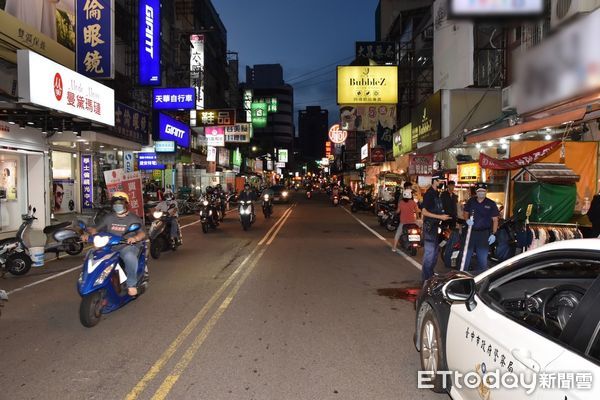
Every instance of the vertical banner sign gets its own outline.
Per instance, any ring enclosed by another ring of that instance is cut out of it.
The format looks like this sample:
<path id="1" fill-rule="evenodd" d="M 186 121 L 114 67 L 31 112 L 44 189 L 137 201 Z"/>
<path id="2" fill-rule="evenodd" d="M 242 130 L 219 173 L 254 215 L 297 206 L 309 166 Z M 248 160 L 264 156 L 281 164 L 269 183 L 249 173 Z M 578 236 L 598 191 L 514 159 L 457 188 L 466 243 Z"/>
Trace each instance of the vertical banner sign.
<path id="1" fill-rule="evenodd" d="M 91 78 L 100 79 L 114 79 L 114 0 L 76 0 L 76 69 L 78 73 Z"/>
<path id="2" fill-rule="evenodd" d="M 82 208 L 87 209 L 93 208 L 93 173 L 92 154 L 81 154 L 81 183 L 82 189 L 81 191 L 83 200 L 82 203 Z"/>
<path id="3" fill-rule="evenodd" d="M 140 85 L 161 86 L 160 52 L 161 40 L 160 34 L 161 30 L 160 5 L 160 0 L 139 0 L 139 6 L 138 23 L 139 27 L 138 34 L 139 76 Z"/>
<path id="4" fill-rule="evenodd" d="M 133 152 L 125 152 L 123 153 L 124 163 L 124 168 L 125 172 L 133 172 L 134 168 L 134 157 Z"/>
<path id="5" fill-rule="evenodd" d="M 144 212 L 142 192 L 142 185 L 140 172 L 136 171 L 131 173 L 125 173 L 123 169 L 112 170 L 104 171 L 104 175 L 107 189 L 111 196 L 115 192 L 121 191 L 126 193 L 129 197 L 129 209 L 140 218 L 144 219 Z"/>
<path id="6" fill-rule="evenodd" d="M 190 126 L 196 126 L 196 110 L 204 109 L 204 85 L 203 80 L 204 58 L 204 35 L 198 35 L 194 34 L 190 36 L 191 51 L 190 54 L 190 85 L 195 91 L 195 110 L 190 111 Z"/>

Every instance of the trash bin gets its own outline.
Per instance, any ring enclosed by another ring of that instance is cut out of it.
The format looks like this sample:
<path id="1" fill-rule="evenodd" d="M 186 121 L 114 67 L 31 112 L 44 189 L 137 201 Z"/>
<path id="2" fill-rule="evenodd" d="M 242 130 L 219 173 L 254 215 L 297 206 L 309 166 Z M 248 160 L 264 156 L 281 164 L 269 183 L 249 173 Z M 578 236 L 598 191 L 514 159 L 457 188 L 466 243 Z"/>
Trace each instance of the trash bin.
<path id="1" fill-rule="evenodd" d="M 44 264 L 44 247 L 32 247 L 31 246 L 30 251 L 32 262 L 32 266 L 35 267 L 42 267 Z"/>

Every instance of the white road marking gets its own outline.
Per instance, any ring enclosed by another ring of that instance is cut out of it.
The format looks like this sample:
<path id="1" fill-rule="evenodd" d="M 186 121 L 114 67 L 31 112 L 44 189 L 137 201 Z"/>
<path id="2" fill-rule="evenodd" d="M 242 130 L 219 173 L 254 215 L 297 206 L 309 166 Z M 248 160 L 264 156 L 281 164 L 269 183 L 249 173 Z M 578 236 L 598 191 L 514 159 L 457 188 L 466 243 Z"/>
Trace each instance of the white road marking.
<path id="1" fill-rule="evenodd" d="M 355 216 L 349 211 L 344 207 L 341 208 L 352 217 L 375 236 L 381 240 L 386 243 L 386 245 L 392 248 L 392 244 L 389 243 L 389 241 L 377 232 L 367 225 L 361 220 Z M 419 270 L 422 270 L 422 266 L 418 262 L 401 251 L 396 252 L 404 258 L 409 262 L 416 268 Z"/>

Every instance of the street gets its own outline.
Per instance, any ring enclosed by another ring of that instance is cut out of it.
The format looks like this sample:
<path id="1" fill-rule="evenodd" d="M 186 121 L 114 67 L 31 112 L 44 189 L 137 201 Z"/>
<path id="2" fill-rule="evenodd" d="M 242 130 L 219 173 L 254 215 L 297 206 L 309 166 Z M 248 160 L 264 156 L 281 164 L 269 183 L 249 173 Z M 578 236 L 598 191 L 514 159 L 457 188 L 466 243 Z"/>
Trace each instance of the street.
<path id="1" fill-rule="evenodd" d="M 21 288 L 78 266 L 82 257 L 65 257 L 20 278 L 8 276 L 0 282 L 11 296 L 0 321 L 2 327 L 0 385 L 3 399 L 330 399 L 383 399 L 448 398 L 416 387 L 419 358 L 413 344 L 414 306 L 410 301 L 390 298 L 394 288 L 414 286 L 421 272 L 365 228 L 346 209 L 332 207 L 321 194 L 307 201 L 299 191 L 288 205 L 276 205 L 273 217 L 266 221 L 261 214 L 248 233 L 242 230 L 234 210 L 216 232 L 202 234 L 195 216 L 182 218 L 184 244 L 176 253 L 164 252 L 159 260 L 150 260 L 150 286 L 148 292 L 132 303 L 104 317 L 99 325 L 88 330 L 80 324 L 78 316 L 79 297 L 74 286 L 79 272 L 74 270 L 39 284 Z M 364 220 L 375 220 L 365 214 Z"/>

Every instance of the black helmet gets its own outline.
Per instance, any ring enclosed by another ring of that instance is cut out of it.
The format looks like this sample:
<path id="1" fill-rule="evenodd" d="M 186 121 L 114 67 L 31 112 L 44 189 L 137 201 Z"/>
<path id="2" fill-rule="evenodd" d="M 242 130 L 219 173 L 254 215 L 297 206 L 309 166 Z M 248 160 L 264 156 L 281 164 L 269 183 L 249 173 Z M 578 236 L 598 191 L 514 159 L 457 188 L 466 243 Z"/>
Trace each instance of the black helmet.
<path id="1" fill-rule="evenodd" d="M 164 195 L 164 199 L 167 200 L 172 200 L 174 198 L 174 194 L 171 192 L 166 192 Z"/>
<path id="2" fill-rule="evenodd" d="M 206 189 L 206 193 L 212 193 L 213 191 L 213 190 L 212 186 L 207 186 Z"/>

